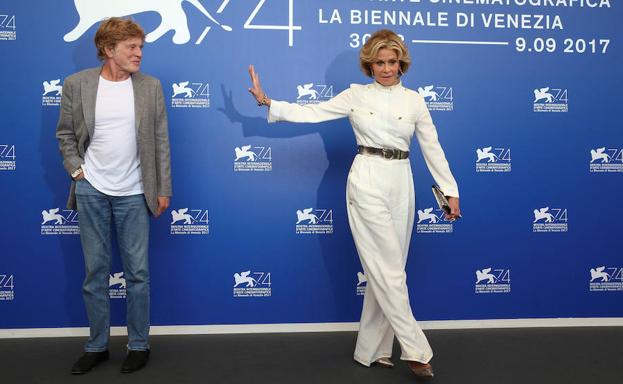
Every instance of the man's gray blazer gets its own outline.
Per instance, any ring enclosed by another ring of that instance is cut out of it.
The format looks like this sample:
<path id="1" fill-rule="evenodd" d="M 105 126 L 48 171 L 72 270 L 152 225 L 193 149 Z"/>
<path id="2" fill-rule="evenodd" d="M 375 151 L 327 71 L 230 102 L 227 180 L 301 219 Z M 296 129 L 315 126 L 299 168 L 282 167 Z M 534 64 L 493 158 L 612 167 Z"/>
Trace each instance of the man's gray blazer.
<path id="1" fill-rule="evenodd" d="M 172 196 L 170 169 L 170 155 L 167 117 L 162 88 L 159 80 L 139 72 L 132 75 L 135 109 L 135 117 L 138 148 L 143 186 L 145 198 L 150 211 L 155 214 L 157 210 L 157 196 Z M 56 131 L 65 169 L 70 175 L 84 163 L 85 152 L 94 133 L 96 96 L 101 68 L 92 68 L 71 75 L 64 80 L 60 115 Z M 67 205 L 68 209 L 76 209 L 75 182 L 72 181 Z"/>

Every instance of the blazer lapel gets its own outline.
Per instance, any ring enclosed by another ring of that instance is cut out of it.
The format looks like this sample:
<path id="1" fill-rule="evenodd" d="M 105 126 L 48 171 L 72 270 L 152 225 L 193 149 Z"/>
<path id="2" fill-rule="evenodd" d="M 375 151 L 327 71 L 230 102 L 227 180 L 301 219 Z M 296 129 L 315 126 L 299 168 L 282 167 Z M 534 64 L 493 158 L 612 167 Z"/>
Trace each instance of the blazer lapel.
<path id="1" fill-rule="evenodd" d="M 145 93 L 143 87 L 143 82 L 144 76 L 139 72 L 132 75 L 132 81 L 134 97 L 135 121 L 135 125 L 137 137 L 140 137 L 140 126 L 141 118 L 143 114 L 145 106 Z"/>
<path id="2" fill-rule="evenodd" d="M 99 82 L 99 69 L 95 70 L 81 82 L 81 91 L 84 120 L 86 124 L 88 132 L 90 138 L 92 138 L 94 133 L 95 117 L 95 113 L 97 90 Z"/>

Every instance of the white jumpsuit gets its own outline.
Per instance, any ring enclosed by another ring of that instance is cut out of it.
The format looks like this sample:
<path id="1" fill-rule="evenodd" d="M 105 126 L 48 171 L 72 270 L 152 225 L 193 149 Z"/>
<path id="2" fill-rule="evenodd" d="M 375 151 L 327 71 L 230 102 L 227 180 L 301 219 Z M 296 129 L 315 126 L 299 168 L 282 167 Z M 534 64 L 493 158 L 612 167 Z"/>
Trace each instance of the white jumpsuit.
<path id="1" fill-rule="evenodd" d="M 347 207 L 350 227 L 363 268 L 368 281 L 354 357 L 356 361 L 367 366 L 382 357 L 391 357 L 394 334 L 399 341 L 402 351 L 401 359 L 426 363 L 432 358 L 432 351 L 424 334 L 413 316 L 409 301 L 405 268 L 414 220 L 415 198 L 410 160 L 389 160 L 373 155 L 356 155 L 347 182 Z M 399 84 L 388 87 L 375 82 L 367 85 L 354 84 L 327 102 L 302 106 L 280 101 L 271 101 L 268 122 L 284 121 L 310 123 L 348 117 L 355 132 L 357 144 L 370 147 L 409 150 L 412 137 L 415 133 L 427 165 L 435 181 L 446 195 L 458 197 L 458 187 L 452 175 L 424 100 L 418 93 Z"/>

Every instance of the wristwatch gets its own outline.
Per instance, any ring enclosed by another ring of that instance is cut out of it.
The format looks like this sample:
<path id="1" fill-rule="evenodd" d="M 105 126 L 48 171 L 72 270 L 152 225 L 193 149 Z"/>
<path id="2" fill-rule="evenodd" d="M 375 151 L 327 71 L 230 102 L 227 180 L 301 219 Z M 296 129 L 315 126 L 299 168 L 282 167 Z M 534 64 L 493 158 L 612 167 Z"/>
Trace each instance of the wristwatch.
<path id="1" fill-rule="evenodd" d="M 80 167 L 74 171 L 71 175 L 72 178 L 75 179 L 83 173 L 82 167 Z"/>

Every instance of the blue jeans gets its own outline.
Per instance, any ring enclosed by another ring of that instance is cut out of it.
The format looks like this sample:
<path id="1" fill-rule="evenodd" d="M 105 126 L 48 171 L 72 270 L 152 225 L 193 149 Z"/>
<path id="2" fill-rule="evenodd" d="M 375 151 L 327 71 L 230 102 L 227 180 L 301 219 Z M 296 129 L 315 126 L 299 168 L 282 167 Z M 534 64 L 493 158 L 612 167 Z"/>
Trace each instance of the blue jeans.
<path id="1" fill-rule="evenodd" d="M 86 352 L 100 352 L 108 349 L 110 322 L 109 278 L 112 262 L 111 229 L 114 222 L 126 282 L 127 308 L 128 350 L 148 350 L 149 320 L 150 306 L 148 256 L 149 214 L 143 194 L 127 196 L 109 196 L 98 191 L 85 179 L 77 181 L 76 194 L 79 217 L 80 237 L 85 260 L 86 273 L 82 290 L 90 326 L 90 336 L 85 346 Z"/>

